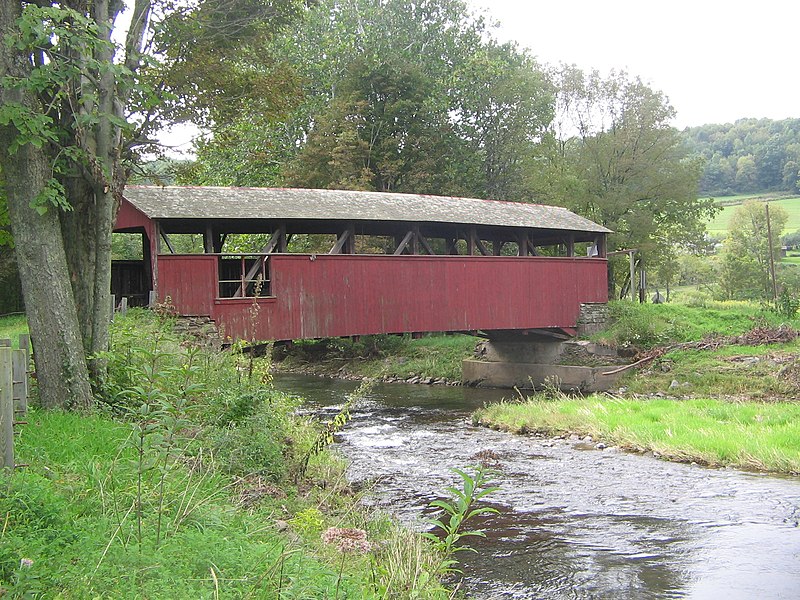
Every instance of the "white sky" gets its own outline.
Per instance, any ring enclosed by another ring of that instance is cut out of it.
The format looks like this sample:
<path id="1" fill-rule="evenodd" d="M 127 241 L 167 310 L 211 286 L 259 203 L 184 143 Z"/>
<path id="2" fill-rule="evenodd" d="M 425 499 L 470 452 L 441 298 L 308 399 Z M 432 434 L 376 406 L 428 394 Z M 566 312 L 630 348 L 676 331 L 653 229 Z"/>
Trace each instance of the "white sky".
<path id="1" fill-rule="evenodd" d="M 528 48 L 545 64 L 572 63 L 585 70 L 595 68 L 606 74 L 612 68 L 625 70 L 666 94 L 678 113 L 674 125 L 680 128 L 711 123 L 726 123 L 747 117 L 779 119 L 800 117 L 800 3 L 796 0 L 671 0 L 467 0 L 475 8 L 485 8 L 487 15 L 501 24 L 495 33 L 501 41 L 513 40 Z"/>

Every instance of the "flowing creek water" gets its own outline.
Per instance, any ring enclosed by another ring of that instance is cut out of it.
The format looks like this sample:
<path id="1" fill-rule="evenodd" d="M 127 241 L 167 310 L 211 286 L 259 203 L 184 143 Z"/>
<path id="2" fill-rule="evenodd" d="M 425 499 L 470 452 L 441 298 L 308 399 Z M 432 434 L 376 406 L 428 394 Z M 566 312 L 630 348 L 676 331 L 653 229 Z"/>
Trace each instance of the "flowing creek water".
<path id="1" fill-rule="evenodd" d="M 351 411 L 352 418 L 339 437 L 338 447 L 351 462 L 348 472 L 352 482 L 370 485 L 374 491 L 371 502 L 418 527 L 430 501 L 443 496 L 442 489 L 457 482 L 449 468 L 476 464 L 476 453 L 490 450 L 496 458 L 500 490 L 489 497 L 499 514 L 480 521 L 487 538 L 471 538 L 478 553 L 462 552 L 463 589 L 472 598 L 586 599 L 591 598 L 636 599 L 678 598 L 738 600 L 800 598 L 800 478 L 772 476 L 668 462 L 611 448 L 598 450 L 593 443 L 512 435 L 469 425 L 468 414 L 485 403 L 498 400 L 509 391 L 471 389 L 458 387 L 379 384 Z M 275 387 L 307 398 L 309 409 L 333 416 L 356 383 L 303 376 L 280 375 L 275 378 Z"/>

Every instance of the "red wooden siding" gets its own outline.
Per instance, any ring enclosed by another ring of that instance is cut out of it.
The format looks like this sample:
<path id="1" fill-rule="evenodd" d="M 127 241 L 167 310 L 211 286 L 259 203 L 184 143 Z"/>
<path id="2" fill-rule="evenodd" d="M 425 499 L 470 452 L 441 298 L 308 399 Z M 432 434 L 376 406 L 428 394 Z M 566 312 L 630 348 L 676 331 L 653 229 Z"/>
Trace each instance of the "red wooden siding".
<path id="1" fill-rule="evenodd" d="M 161 302 L 168 296 L 180 314 L 195 316 L 201 315 L 212 316 L 217 284 L 217 257 L 212 255 L 159 255 L 157 260 L 158 268 L 158 297 Z"/>
<path id="2" fill-rule="evenodd" d="M 229 336 L 280 340 L 385 333 L 575 327 L 581 302 L 607 302 L 606 263 L 605 259 L 524 257 L 325 255 L 319 256 L 276 254 L 269 258 L 273 297 L 260 299 L 257 332 L 250 332 L 252 299 L 216 299 L 217 259 L 213 256 L 158 256 L 159 299 L 169 295 L 181 314 L 206 314 L 215 319 Z"/>

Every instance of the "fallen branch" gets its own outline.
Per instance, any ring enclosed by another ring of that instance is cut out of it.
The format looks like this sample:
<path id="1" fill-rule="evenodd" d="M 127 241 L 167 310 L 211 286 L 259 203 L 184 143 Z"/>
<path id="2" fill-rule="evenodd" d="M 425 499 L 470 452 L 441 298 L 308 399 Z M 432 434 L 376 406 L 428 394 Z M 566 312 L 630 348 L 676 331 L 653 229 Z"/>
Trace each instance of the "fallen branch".
<path id="1" fill-rule="evenodd" d="M 607 371 L 604 373 L 600 373 L 600 375 L 615 375 L 629 369 L 634 369 L 639 366 L 661 357 L 670 350 L 667 348 L 655 348 L 657 349 L 643 358 L 641 358 L 634 363 L 620 367 L 611 371 Z"/>
<path id="2" fill-rule="evenodd" d="M 666 353 L 676 350 L 715 350 L 722 346 L 737 345 L 756 346 L 790 342 L 800 337 L 800 331 L 786 325 L 782 325 L 776 328 L 762 327 L 756 327 L 741 335 L 724 337 L 711 335 L 697 342 L 684 342 L 655 348 L 648 351 L 635 362 L 601 374 L 605 376 L 617 374 L 640 366 L 661 357 Z"/>

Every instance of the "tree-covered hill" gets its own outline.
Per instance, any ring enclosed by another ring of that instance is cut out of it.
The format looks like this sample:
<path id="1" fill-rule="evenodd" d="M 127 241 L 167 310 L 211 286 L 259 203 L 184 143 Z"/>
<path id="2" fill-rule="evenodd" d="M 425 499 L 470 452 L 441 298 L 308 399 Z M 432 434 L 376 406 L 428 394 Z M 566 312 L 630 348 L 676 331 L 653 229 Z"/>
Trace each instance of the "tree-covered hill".
<path id="1" fill-rule="evenodd" d="M 777 121 L 766 119 L 741 119 L 732 124 L 711 124 L 685 129 L 683 134 L 690 151 L 704 157 L 705 169 L 700 185 L 700 194 L 716 196 L 772 191 L 800 192 L 800 119 L 788 119 Z"/>

